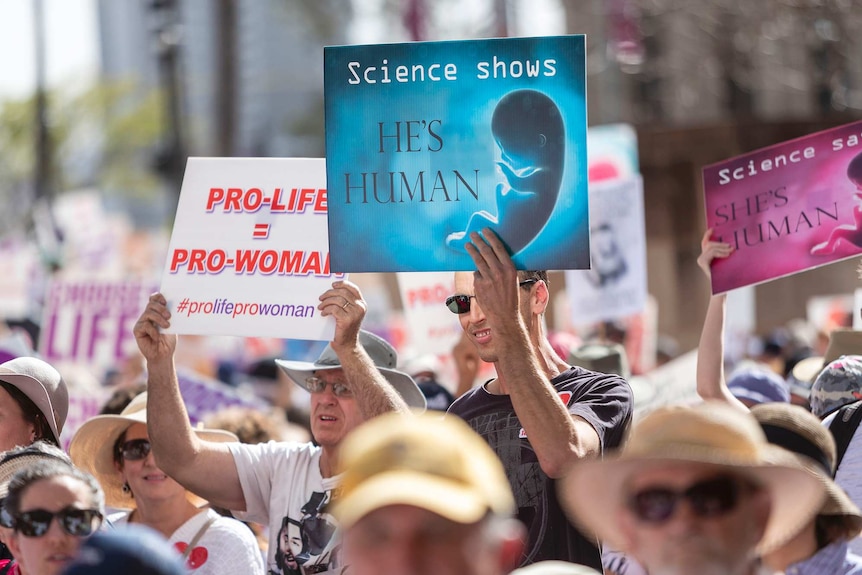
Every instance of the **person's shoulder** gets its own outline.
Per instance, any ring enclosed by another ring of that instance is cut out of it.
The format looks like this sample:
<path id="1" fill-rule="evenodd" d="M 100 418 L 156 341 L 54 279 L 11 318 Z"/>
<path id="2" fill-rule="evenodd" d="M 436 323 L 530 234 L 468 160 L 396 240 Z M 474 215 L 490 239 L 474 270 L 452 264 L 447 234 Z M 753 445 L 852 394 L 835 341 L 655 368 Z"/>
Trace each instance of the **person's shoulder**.
<path id="1" fill-rule="evenodd" d="M 487 396 L 488 394 L 484 392 L 482 384 L 469 390 L 454 400 L 448 408 L 447 413 L 452 413 L 457 415 L 461 413 L 466 409 L 475 406 L 477 402 L 481 402 L 482 398 Z"/>
<path id="2" fill-rule="evenodd" d="M 630 389 L 630 385 L 626 379 L 620 375 L 613 373 L 605 373 L 593 371 L 577 366 L 572 366 L 553 379 L 554 387 L 560 388 L 571 387 L 618 387 Z"/>

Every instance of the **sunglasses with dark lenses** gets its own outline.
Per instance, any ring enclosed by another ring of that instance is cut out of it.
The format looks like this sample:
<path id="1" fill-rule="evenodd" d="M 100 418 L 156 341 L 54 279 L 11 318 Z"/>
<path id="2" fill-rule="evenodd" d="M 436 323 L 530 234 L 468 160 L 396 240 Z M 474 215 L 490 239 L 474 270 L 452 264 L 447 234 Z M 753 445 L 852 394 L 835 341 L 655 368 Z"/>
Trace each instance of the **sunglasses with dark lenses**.
<path id="1" fill-rule="evenodd" d="M 739 479 L 727 476 L 719 476 L 695 483 L 683 491 L 676 491 L 662 487 L 653 487 L 640 490 L 629 497 L 628 507 L 638 520 L 647 523 L 661 523 L 671 519 L 680 500 L 687 499 L 694 515 L 701 518 L 715 518 L 730 512 L 737 506 L 744 483 Z"/>
<path id="2" fill-rule="evenodd" d="M 151 442 L 147 439 L 135 439 L 124 442 L 120 447 L 119 452 L 123 460 L 130 461 L 137 461 L 145 459 L 151 453 Z"/>
<path id="3" fill-rule="evenodd" d="M 455 295 L 448 297 L 445 301 L 446 307 L 453 313 L 459 315 L 469 313 L 471 306 L 471 299 L 475 297 L 475 295 Z M 540 281 L 534 277 L 526 280 L 519 282 L 519 287 L 531 285 Z"/>
<path id="4" fill-rule="evenodd" d="M 22 512 L 14 518 L 14 529 L 27 537 L 42 537 L 48 532 L 52 520 L 56 517 L 59 524 L 67 534 L 77 537 L 86 537 L 90 535 L 100 527 L 103 517 L 100 511 L 93 509 L 82 509 L 71 507 L 67 507 L 57 512 L 52 512 L 42 509 L 38 509 Z"/>
<path id="5" fill-rule="evenodd" d="M 321 393 L 326 389 L 327 385 L 331 386 L 333 393 L 336 397 L 352 397 L 353 394 L 351 389 L 346 385 L 339 382 L 329 383 L 318 377 L 314 376 L 310 376 L 305 379 L 307 389 L 312 393 Z"/>

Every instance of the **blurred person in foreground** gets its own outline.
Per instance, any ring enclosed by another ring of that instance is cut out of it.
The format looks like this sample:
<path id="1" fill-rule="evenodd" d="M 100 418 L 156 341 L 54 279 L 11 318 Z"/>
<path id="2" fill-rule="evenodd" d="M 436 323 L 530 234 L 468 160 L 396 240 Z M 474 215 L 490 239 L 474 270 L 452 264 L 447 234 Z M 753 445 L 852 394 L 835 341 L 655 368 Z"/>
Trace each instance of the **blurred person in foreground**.
<path id="1" fill-rule="evenodd" d="M 516 566 L 523 548 L 523 526 L 512 517 L 516 505 L 500 462 L 484 441 L 458 418 L 441 418 L 426 414 L 407 422 L 396 415 L 385 415 L 365 424 L 350 434 L 344 444 L 341 462 L 342 485 L 332 511 L 343 529 L 345 557 L 352 575 L 504 575 Z"/>
<path id="2" fill-rule="evenodd" d="M 99 529 L 104 517 L 104 498 L 101 488 L 92 476 L 58 460 L 45 460 L 34 463 L 15 474 L 9 484 L 3 507 L 11 519 L 12 531 L 8 539 L 8 545 L 15 559 L 15 564 L 7 572 L 11 575 L 57 575 L 74 559 L 84 539 Z"/>
<path id="3" fill-rule="evenodd" d="M 752 575 L 770 572 L 760 563 L 759 556 L 780 546 L 794 536 L 820 510 L 825 495 L 823 483 L 801 466 L 791 454 L 769 443 L 761 427 L 750 414 L 721 402 L 711 401 L 691 407 L 677 406 L 662 407 L 644 416 L 634 427 L 628 443 L 618 452 L 601 460 L 585 461 L 574 467 L 560 485 L 563 504 L 572 519 L 617 549 L 638 559 L 651 575 Z"/>
<path id="4" fill-rule="evenodd" d="M 343 567 L 335 523 L 327 507 L 340 479 L 335 472 L 343 437 L 362 422 L 387 412 L 410 414 L 409 407 L 424 408 L 425 400 L 415 383 L 408 375 L 396 370 L 397 354 L 387 341 L 359 329 L 367 307 L 357 286 L 347 281 L 337 281 L 320 296 L 319 315 L 335 318 L 334 338 L 315 362 L 279 361 L 279 366 L 299 385 L 310 392 L 312 433 L 316 443 L 269 442 L 264 444 L 216 443 L 200 439 L 192 431 L 179 389 L 174 361 L 177 337 L 163 332 L 170 327 L 170 315 L 164 295 L 154 293 L 134 328 L 137 343 L 147 362 L 149 399 L 148 406 L 149 429 L 158 466 L 184 486 L 219 507 L 231 510 L 236 517 L 269 526 L 267 569 L 273 574 L 339 572 Z M 278 559 L 278 536 L 284 524 L 298 523 L 300 547 L 295 556 L 296 570 Z"/>
<path id="5" fill-rule="evenodd" d="M 494 364 L 497 376 L 457 399 L 447 412 L 462 418 L 489 443 L 502 462 L 515 497 L 519 518 L 527 528 L 529 541 L 520 565 L 545 560 L 561 560 L 603 568 L 597 541 L 586 537 L 567 521 L 558 503 L 554 482 L 570 467 L 595 457 L 621 444 L 632 417 L 632 392 L 627 382 L 618 375 L 600 373 L 569 365 L 556 353 L 548 340 L 544 317 L 550 298 L 547 272 L 541 271 L 518 271 L 501 240 L 487 227 L 482 234 L 472 233 L 466 248 L 478 271 L 455 273 L 455 294 L 445 301 L 449 310 L 458 314 L 462 328 L 482 360 Z"/>
<path id="6" fill-rule="evenodd" d="M 83 542 L 74 561 L 66 567 L 61 575 L 188 575 L 183 564 L 166 539 L 153 529 L 140 525 L 131 525 L 124 529 L 99 531 Z"/>
<path id="7" fill-rule="evenodd" d="M 253 533 L 235 519 L 221 516 L 158 467 L 152 454 L 147 421 L 148 392 L 140 393 L 119 415 L 100 415 L 87 420 L 77 431 L 69 446 L 71 458 L 77 465 L 97 478 L 104 491 L 107 505 L 124 511 L 110 517 L 113 526 L 143 524 L 160 532 L 184 559 L 189 571 L 201 575 L 228 575 L 239 571 L 250 574 L 263 574 L 262 556 Z M 209 441 L 227 442 L 236 440 L 236 436 L 224 431 L 195 428 L 194 434 Z"/>

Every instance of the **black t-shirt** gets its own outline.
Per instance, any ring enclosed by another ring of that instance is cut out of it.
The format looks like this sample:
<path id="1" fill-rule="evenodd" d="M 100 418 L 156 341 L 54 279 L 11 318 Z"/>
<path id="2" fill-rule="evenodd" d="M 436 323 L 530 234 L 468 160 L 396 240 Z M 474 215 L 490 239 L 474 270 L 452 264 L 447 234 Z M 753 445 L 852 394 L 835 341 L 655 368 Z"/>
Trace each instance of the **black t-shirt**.
<path id="1" fill-rule="evenodd" d="M 528 531 L 527 547 L 521 566 L 545 560 L 557 560 L 583 564 L 602 571 L 601 558 L 595 541 L 587 538 L 567 520 L 558 502 L 554 480 L 546 475 L 541 468 L 536 455 L 507 395 L 492 395 L 482 385 L 458 398 L 447 411 L 462 418 L 485 439 L 501 459 L 512 487 L 518 509 L 517 517 L 523 522 Z M 598 434 L 603 451 L 620 446 L 632 417 L 632 393 L 629 384 L 619 376 L 594 372 L 578 367 L 572 367 L 550 381 L 571 415 L 577 415 L 591 424 Z"/>

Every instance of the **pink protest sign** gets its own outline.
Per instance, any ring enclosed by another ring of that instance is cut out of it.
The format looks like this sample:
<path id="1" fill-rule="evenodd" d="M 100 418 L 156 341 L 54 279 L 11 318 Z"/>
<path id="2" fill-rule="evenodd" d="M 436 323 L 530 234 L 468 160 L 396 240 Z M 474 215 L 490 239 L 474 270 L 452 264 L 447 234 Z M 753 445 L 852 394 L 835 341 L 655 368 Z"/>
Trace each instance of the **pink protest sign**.
<path id="1" fill-rule="evenodd" d="M 765 148 L 705 167 L 703 173 L 707 225 L 713 229 L 713 239 L 731 243 L 735 250 L 728 259 L 715 261 L 712 270 L 712 292 L 721 293 L 740 287 L 764 282 L 845 259 L 862 253 L 862 121 L 860 121 Z"/>

